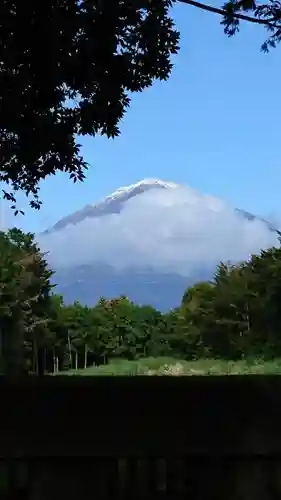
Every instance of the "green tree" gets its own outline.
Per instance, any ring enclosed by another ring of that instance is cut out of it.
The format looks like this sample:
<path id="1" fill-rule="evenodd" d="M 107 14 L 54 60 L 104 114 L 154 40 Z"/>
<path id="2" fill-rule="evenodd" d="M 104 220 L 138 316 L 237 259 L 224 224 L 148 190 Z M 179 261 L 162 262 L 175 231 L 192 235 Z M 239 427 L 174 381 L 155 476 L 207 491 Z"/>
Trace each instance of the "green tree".
<path id="1" fill-rule="evenodd" d="M 27 277 L 25 270 L 24 262 L 26 258 L 16 245 L 12 244 L 7 234 L 2 232 L 0 235 L 0 307 L 1 349 L 1 373 L 14 374 L 23 368 L 24 327 L 24 314 L 22 310 L 22 302 L 26 299 L 25 292 Z"/>
<path id="2" fill-rule="evenodd" d="M 207 282 L 200 282 L 189 288 L 184 294 L 181 305 L 179 309 L 179 315 L 182 338 L 181 340 L 182 348 L 185 353 L 185 357 L 192 358 L 200 356 L 207 356 L 212 355 L 210 345 L 207 340 L 206 336 L 212 335 L 215 327 L 214 320 L 214 306 L 215 294 L 216 292 L 213 283 Z"/>
<path id="3" fill-rule="evenodd" d="M 46 345 L 46 368 L 47 372 L 56 373 L 59 367 L 59 360 L 61 353 L 65 351 L 65 340 L 67 333 L 66 334 L 65 317 L 65 308 L 62 295 L 52 294 L 50 297 L 50 306 L 48 311 L 49 317 L 49 321 L 48 326 L 45 337 Z"/>
<path id="4" fill-rule="evenodd" d="M 48 268 L 45 259 L 34 242 L 33 234 L 24 234 L 21 230 L 13 229 L 5 233 L 0 233 L 0 313 L 2 354 L 1 359 L 2 371 L 9 375 L 19 375 L 24 369 L 24 344 L 27 332 L 31 333 L 33 348 L 38 355 L 39 330 L 41 332 L 48 321 L 47 312 L 48 296 L 51 289 L 50 280 L 52 273 Z"/>
<path id="5" fill-rule="evenodd" d="M 15 228 L 8 233 L 12 241 L 34 257 L 26 266 L 26 271 L 30 277 L 29 283 L 25 292 L 29 298 L 28 304 L 28 309 L 26 309 L 25 333 L 25 339 L 30 338 L 32 345 L 32 371 L 40 375 L 44 375 L 46 367 L 46 360 L 48 340 L 48 326 L 50 319 L 50 313 L 51 300 L 50 296 L 53 285 L 49 282 L 54 272 L 50 270 L 44 254 L 41 253 L 39 248 L 34 239 L 34 236 L 31 232 L 26 234 Z"/>
<path id="6" fill-rule="evenodd" d="M 215 320 L 216 330 L 212 340 L 212 346 L 213 352 L 222 357 L 235 359 L 246 356 L 252 340 L 251 317 L 251 307 L 250 307 L 252 295 L 248 285 L 248 279 L 247 266 L 240 264 L 235 266 L 221 263 L 218 267 L 214 277 L 214 281 L 216 293 L 213 305 L 213 313 Z"/>
<path id="7" fill-rule="evenodd" d="M 252 256 L 248 264 L 250 280 L 249 278 L 249 285 L 253 293 L 253 298 L 251 303 L 252 317 L 252 327 L 254 334 L 254 344 L 257 350 L 264 355 L 269 357 L 281 355 L 281 339 L 280 335 L 281 327 L 281 316 L 280 311 L 281 289 L 280 285 L 281 275 L 281 248 L 271 248 L 256 255 Z"/>

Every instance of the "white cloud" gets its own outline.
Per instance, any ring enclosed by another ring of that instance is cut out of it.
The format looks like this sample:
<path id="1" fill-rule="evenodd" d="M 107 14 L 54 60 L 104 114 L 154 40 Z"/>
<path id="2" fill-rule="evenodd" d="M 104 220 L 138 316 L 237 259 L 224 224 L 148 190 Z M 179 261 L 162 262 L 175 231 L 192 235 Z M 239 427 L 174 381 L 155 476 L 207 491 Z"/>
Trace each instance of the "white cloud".
<path id="1" fill-rule="evenodd" d="M 269 232 L 264 223 L 257 221 L 251 222 L 239 216 L 223 202 L 212 197 L 199 195 L 193 189 L 180 187 L 175 189 L 154 189 L 130 199 L 120 214 L 109 215 L 98 218 L 88 218 L 75 226 L 71 225 L 62 230 L 37 238 L 43 250 L 50 250 L 50 259 L 53 265 L 60 266 L 90 263 L 100 261 L 107 263 L 118 269 L 134 266 L 153 266 L 159 270 L 172 270 L 187 276 L 199 268 L 212 268 L 220 261 L 238 261 L 247 259 L 252 253 L 259 252 L 261 248 L 267 248 L 277 243 L 276 234 Z"/>

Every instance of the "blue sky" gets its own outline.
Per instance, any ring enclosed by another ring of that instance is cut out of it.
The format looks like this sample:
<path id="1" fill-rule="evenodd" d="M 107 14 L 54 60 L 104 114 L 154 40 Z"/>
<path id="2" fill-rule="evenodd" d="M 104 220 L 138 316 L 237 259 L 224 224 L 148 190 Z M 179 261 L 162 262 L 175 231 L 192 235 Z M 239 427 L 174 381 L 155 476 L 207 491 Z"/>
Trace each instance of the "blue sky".
<path id="1" fill-rule="evenodd" d="M 133 183 L 145 177 L 154 177 L 190 185 L 199 190 L 222 198 L 231 204 L 258 214 L 264 215 L 280 213 L 281 168 L 279 143 L 280 139 L 279 101 L 280 91 L 280 47 L 265 55 L 260 52 L 260 46 L 267 34 L 262 27 L 242 24 L 240 34 L 230 40 L 225 36 L 218 16 L 179 3 L 173 10 L 173 16 L 181 33 L 181 50 L 174 60 L 175 65 L 170 81 L 163 83 L 155 83 L 152 88 L 133 97 L 131 106 L 121 125 L 121 136 L 115 140 L 86 138 L 81 141 L 84 156 L 91 166 L 85 184 L 73 185 L 66 175 L 58 175 L 42 183 L 41 194 L 44 203 L 40 212 L 31 211 L 23 199 L 21 206 L 26 210 L 26 216 L 12 221 L 26 230 L 39 231 L 54 224 L 60 218 L 101 198 L 120 186 Z M 11 217 L 7 205 L 4 210 L 4 218 L 10 221 Z"/>

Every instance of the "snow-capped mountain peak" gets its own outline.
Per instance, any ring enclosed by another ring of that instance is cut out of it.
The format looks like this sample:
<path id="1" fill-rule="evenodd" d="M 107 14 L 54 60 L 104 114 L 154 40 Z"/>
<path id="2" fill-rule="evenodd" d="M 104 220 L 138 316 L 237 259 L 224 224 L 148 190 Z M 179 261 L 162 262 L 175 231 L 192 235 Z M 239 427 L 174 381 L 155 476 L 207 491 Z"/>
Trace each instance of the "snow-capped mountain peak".
<path id="1" fill-rule="evenodd" d="M 105 216 L 121 213 L 127 201 L 143 193 L 153 190 L 171 190 L 184 188 L 190 205 L 197 204 L 207 207 L 212 211 L 219 212 L 223 211 L 226 205 L 223 201 L 215 197 L 201 193 L 190 187 L 154 178 L 146 178 L 138 182 L 117 189 L 100 201 L 87 205 L 83 208 L 61 219 L 50 229 L 44 232 L 44 234 L 60 230 L 70 225 L 76 225 L 88 218 L 99 218 Z M 266 221 L 258 218 L 251 214 L 242 210 L 234 209 L 237 214 L 251 221 L 259 219 L 267 225 L 271 231 L 277 230 Z"/>
<path id="2" fill-rule="evenodd" d="M 180 185 L 173 182 L 169 182 L 154 178 L 146 178 L 133 184 L 124 186 L 117 189 L 105 198 L 103 201 L 108 201 L 122 197 L 127 196 L 137 190 L 139 195 L 139 191 L 145 191 L 152 188 L 157 188 L 172 189 L 180 187 Z M 94 203 L 93 206 L 97 206 L 97 203 Z"/>
<path id="3" fill-rule="evenodd" d="M 87 218 L 99 217 L 112 214 L 119 214 L 123 208 L 124 204 L 130 199 L 138 195 L 153 189 L 172 189 L 179 188 L 180 185 L 172 182 L 168 182 L 158 179 L 148 178 L 140 181 L 134 184 L 122 187 L 116 190 L 99 202 L 86 205 L 83 209 L 61 219 L 50 229 L 44 232 L 48 233 L 62 229 L 70 224 L 75 225 Z"/>

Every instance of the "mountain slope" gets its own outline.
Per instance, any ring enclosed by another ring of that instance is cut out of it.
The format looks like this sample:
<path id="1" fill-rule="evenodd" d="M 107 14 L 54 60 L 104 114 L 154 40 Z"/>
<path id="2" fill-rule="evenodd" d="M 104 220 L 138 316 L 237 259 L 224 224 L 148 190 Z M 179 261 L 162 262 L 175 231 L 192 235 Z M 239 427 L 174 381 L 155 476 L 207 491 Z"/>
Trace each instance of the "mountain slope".
<path id="1" fill-rule="evenodd" d="M 87 304 L 94 304 L 100 296 L 111 297 L 125 295 L 139 303 L 149 303 L 162 310 L 177 306 L 186 288 L 195 282 L 204 279 L 209 279 L 220 260 L 244 260 L 251 254 L 276 243 L 276 229 L 266 221 L 242 210 L 229 207 L 222 201 L 214 197 L 202 194 L 189 187 L 154 179 L 145 179 L 137 183 L 117 190 L 100 202 L 87 205 L 81 210 L 66 217 L 38 237 L 43 250 L 50 251 L 50 260 L 52 267 L 56 270 L 55 281 L 58 285 L 58 291 L 63 294 L 67 302 L 79 300 Z"/>
<path id="2" fill-rule="evenodd" d="M 132 198 L 138 195 L 153 189 L 172 189 L 179 186 L 176 184 L 154 179 L 144 179 L 138 183 L 120 188 L 107 197 L 102 201 L 98 203 L 86 205 L 83 209 L 71 214 L 57 222 L 52 228 L 45 231 L 45 233 L 60 230 L 71 224 L 78 224 L 87 218 L 100 217 L 120 213 L 125 203 Z"/>
<path id="3" fill-rule="evenodd" d="M 44 233 L 46 234 L 54 231 L 58 231 L 63 229 L 69 225 L 74 225 L 78 224 L 87 218 L 92 218 L 115 214 L 119 214 L 130 199 L 135 197 L 152 189 L 167 189 L 165 190 L 180 188 L 183 186 L 172 182 L 167 182 L 157 179 L 145 179 L 143 180 L 131 185 L 119 188 L 100 202 L 86 205 L 84 208 L 59 220 L 52 228 L 47 229 Z M 250 221 L 259 220 L 267 224 L 270 230 L 274 231 L 276 230 L 269 222 L 246 211 L 236 208 L 235 211 Z M 199 198 L 211 200 L 216 200 L 215 198 L 199 193 L 192 189 L 189 189 L 191 193 Z"/>

